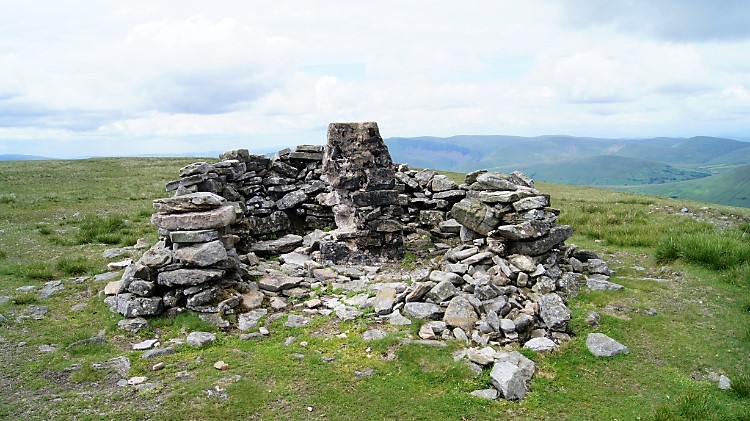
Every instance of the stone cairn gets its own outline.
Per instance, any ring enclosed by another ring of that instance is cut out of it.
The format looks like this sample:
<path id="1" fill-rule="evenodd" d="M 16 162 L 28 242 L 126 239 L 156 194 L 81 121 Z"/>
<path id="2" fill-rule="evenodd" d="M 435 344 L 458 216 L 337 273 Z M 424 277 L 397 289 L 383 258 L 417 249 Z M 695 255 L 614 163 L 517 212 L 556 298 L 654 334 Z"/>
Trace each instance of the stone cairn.
<path id="1" fill-rule="evenodd" d="M 172 198 L 155 200 L 152 221 L 159 229 L 160 241 L 124 272 L 114 295 L 105 299 L 113 310 L 127 317 L 149 316 L 191 310 L 222 327 L 236 326 L 241 331 L 255 330 L 270 312 L 291 311 L 308 315 L 323 314 L 350 321 L 371 307 L 375 317 L 395 325 L 405 325 L 416 319 L 424 320 L 419 332 L 420 340 L 455 339 L 477 346 L 465 352 L 469 361 L 480 366 L 492 364 L 493 389 L 476 392 L 477 396 L 522 399 L 534 369 L 533 363 L 518 352 L 498 352 L 488 345 L 503 346 L 515 343 L 544 352 L 569 339 L 567 298 L 574 296 L 583 282 L 591 289 L 616 289 L 620 286 L 609 282 L 610 268 L 593 253 L 563 243 L 572 235 L 572 227 L 555 224 L 560 211 L 550 207 L 550 197 L 535 189 L 533 181 L 517 171 L 509 175 L 481 170 L 468 174 L 461 186 L 432 170 L 413 171 L 405 165 L 394 165 L 375 123 L 333 123 L 329 126 L 327 147 L 304 145 L 280 151 L 272 157 L 249 154 L 247 150 L 228 151 L 214 164 L 199 162 L 180 169 L 181 179 L 167 184 L 167 191 L 175 192 Z M 425 266 L 404 274 L 399 267 L 390 273 L 378 273 L 383 266 L 403 257 L 405 244 L 426 260 Z M 326 286 L 349 295 L 321 294 Z M 291 319 L 304 324 L 304 316 L 292 315 Z M 257 257 L 279 256 L 278 262 Z"/>

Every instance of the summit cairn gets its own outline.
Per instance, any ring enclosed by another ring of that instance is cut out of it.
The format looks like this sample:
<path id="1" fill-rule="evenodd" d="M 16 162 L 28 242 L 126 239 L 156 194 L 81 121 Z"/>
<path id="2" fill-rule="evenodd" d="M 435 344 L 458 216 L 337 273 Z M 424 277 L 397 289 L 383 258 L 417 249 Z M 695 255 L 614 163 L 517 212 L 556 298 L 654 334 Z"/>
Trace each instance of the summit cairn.
<path id="1" fill-rule="evenodd" d="M 396 181 L 393 163 L 388 150 L 379 133 L 377 122 L 361 123 L 331 123 L 328 128 L 328 141 L 323 163 L 323 177 L 333 189 L 325 203 L 332 207 L 337 228 L 327 240 L 321 241 L 321 256 L 324 261 L 358 263 L 369 263 L 379 260 L 397 260 L 403 257 L 403 228 L 398 219 L 404 212 L 399 200 L 399 191 L 395 190 Z"/>

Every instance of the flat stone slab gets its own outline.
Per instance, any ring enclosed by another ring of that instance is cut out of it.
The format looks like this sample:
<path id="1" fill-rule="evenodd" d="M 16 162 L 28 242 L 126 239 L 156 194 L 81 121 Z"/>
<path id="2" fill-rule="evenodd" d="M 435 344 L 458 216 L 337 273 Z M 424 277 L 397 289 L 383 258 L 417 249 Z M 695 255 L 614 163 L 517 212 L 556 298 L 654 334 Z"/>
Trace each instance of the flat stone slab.
<path id="1" fill-rule="evenodd" d="M 404 314 L 408 317 L 419 319 L 439 319 L 443 312 L 440 306 L 431 303 L 415 302 L 409 302 L 404 305 Z"/>
<path id="2" fill-rule="evenodd" d="M 628 353 L 628 348 L 615 340 L 602 333 L 589 333 L 586 341 L 586 345 L 590 352 L 597 357 L 612 357 L 621 354 Z"/>
<path id="3" fill-rule="evenodd" d="M 207 192 L 197 192 L 189 194 L 167 198 L 161 198 L 153 201 L 153 207 L 157 212 L 166 213 L 180 213 L 202 211 L 214 209 L 220 207 L 226 203 L 226 199 L 213 193 Z"/>
<path id="4" fill-rule="evenodd" d="M 260 289 L 268 291 L 275 292 L 296 287 L 304 281 L 305 278 L 288 276 L 278 272 L 274 272 L 263 277 L 257 282 Z"/>
<path id="5" fill-rule="evenodd" d="M 161 285 L 172 286 L 176 285 L 181 286 L 190 286 L 202 284 L 210 281 L 214 281 L 219 279 L 226 273 L 222 270 L 214 269 L 179 269 L 172 271 L 160 272 L 157 279 L 157 283 Z"/>
<path id="6" fill-rule="evenodd" d="M 524 349 L 528 349 L 539 352 L 545 352 L 550 351 L 555 349 L 557 345 L 553 341 L 549 339 L 544 337 L 538 338 L 533 338 L 528 341 L 524 344 Z"/>
<path id="7" fill-rule="evenodd" d="M 259 241 L 250 246 L 250 251 L 254 252 L 261 255 L 275 255 L 290 252 L 302 245 L 303 237 L 295 234 L 288 234 L 276 240 Z"/>
<path id="8" fill-rule="evenodd" d="M 153 214 L 150 221 L 159 228 L 171 231 L 203 230 L 226 227 L 236 222 L 236 212 L 234 206 L 225 205 L 218 208 L 206 211 L 175 214 Z"/>
<path id="9" fill-rule="evenodd" d="M 587 288 L 593 291 L 615 291 L 625 289 L 622 285 L 609 281 L 609 277 L 607 275 L 597 274 L 587 276 L 586 282 Z"/>

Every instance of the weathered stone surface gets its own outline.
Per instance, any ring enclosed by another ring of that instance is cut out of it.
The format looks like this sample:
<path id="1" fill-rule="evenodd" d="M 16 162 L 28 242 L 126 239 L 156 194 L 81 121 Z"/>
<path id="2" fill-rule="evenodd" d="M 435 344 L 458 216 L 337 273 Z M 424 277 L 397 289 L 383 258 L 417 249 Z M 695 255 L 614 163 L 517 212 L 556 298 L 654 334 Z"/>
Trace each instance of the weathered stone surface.
<path id="1" fill-rule="evenodd" d="M 250 251 L 254 252 L 260 255 L 273 255 L 291 252 L 296 248 L 302 245 L 303 237 L 295 234 L 288 234 L 275 240 L 259 241 L 250 246 Z"/>
<path id="2" fill-rule="evenodd" d="M 196 231 L 172 231 L 169 233 L 170 239 L 173 243 L 205 243 L 219 239 L 219 234 L 217 230 L 198 230 Z"/>
<path id="3" fill-rule="evenodd" d="M 544 352 L 553 350 L 557 346 L 554 342 L 547 338 L 541 337 L 539 338 L 533 338 L 528 341 L 524 344 L 524 348 L 539 352 Z"/>
<path id="4" fill-rule="evenodd" d="M 288 316 L 287 320 L 284 324 L 285 327 L 289 327 L 293 328 L 302 327 L 310 323 L 310 319 L 307 317 L 293 314 Z"/>
<path id="5" fill-rule="evenodd" d="M 566 225 L 562 225 L 550 229 L 549 233 L 545 236 L 535 240 L 527 241 L 513 241 L 508 244 L 508 252 L 512 254 L 523 254 L 531 256 L 537 256 L 547 252 L 573 235 L 573 231 L 571 227 Z"/>
<path id="6" fill-rule="evenodd" d="M 470 394 L 475 397 L 483 399 L 492 400 L 496 400 L 498 396 L 499 393 L 497 389 L 491 388 L 489 389 L 484 389 L 472 391 Z"/>
<path id="7" fill-rule="evenodd" d="M 470 331 L 478 319 L 478 316 L 471 302 L 462 296 L 454 296 L 451 300 L 445 312 L 443 320 L 448 326 L 461 328 L 465 331 Z"/>
<path id="8" fill-rule="evenodd" d="M 404 313 L 407 317 L 419 319 L 431 319 L 435 320 L 440 318 L 443 313 L 442 309 L 436 304 L 420 302 L 411 302 L 404 305 Z"/>
<path id="9" fill-rule="evenodd" d="M 462 226 L 459 222 L 452 218 L 443 222 L 439 222 L 439 229 L 443 232 L 448 233 L 452 233 L 456 234 L 459 233 Z"/>
<path id="10" fill-rule="evenodd" d="M 515 202 L 512 205 L 516 212 L 523 212 L 535 209 L 542 209 L 549 205 L 548 199 L 544 196 L 534 196 L 532 197 L 528 197 Z"/>
<path id="11" fill-rule="evenodd" d="M 157 199 L 153 201 L 153 206 L 156 211 L 162 213 L 180 213 L 201 211 L 205 211 L 217 208 L 223 206 L 227 200 L 222 197 L 211 192 L 197 192 L 194 193 L 168 198 Z"/>
<path id="12" fill-rule="evenodd" d="M 586 280 L 586 285 L 590 290 L 595 291 L 613 291 L 625 289 L 622 285 L 609 281 L 609 277 L 605 275 L 596 274 L 594 275 L 589 275 Z"/>
<path id="13" fill-rule="evenodd" d="M 163 310 L 162 297 L 137 297 L 132 294 L 125 293 L 114 296 L 114 310 L 126 317 L 150 316 L 159 315 Z"/>
<path id="14" fill-rule="evenodd" d="M 220 279 L 226 272 L 222 270 L 212 269 L 179 269 L 172 271 L 167 271 L 159 273 L 157 280 L 158 285 L 172 286 L 176 285 L 183 286 L 191 286 L 213 281 Z"/>
<path id="15" fill-rule="evenodd" d="M 212 166 L 205 162 L 195 162 L 197 163 L 190 164 L 184 167 L 180 168 L 179 173 L 180 177 L 187 177 L 192 175 L 201 174 L 205 174 L 209 172 L 212 168 Z"/>
<path id="16" fill-rule="evenodd" d="M 506 191 L 514 191 L 519 188 L 509 180 L 509 176 L 501 173 L 491 172 L 487 172 L 478 175 L 476 178 L 476 182 L 471 185 L 472 190 L 484 190 L 495 191 L 499 190 Z"/>
<path id="17" fill-rule="evenodd" d="M 174 347 L 167 347 L 163 348 L 158 348 L 147 351 L 140 357 L 143 359 L 151 359 L 158 358 L 173 354 L 176 352 Z"/>
<path id="18" fill-rule="evenodd" d="M 538 303 L 540 308 L 539 312 L 540 316 L 550 330 L 565 331 L 567 328 L 567 324 L 570 320 L 570 310 L 565 305 L 562 299 L 559 295 L 552 293 L 548 293 L 539 298 Z"/>
<path id="19" fill-rule="evenodd" d="M 459 285 L 464 282 L 460 275 L 451 272 L 447 272 L 435 270 L 435 271 L 430 272 L 429 280 L 434 282 L 439 283 L 447 281 L 453 284 Z"/>
<path id="20" fill-rule="evenodd" d="M 258 281 L 258 285 L 261 289 L 273 292 L 277 292 L 285 289 L 289 289 L 297 286 L 303 282 L 304 278 L 287 276 L 279 272 L 273 272 L 264 276 Z"/>
<path id="21" fill-rule="evenodd" d="M 436 174 L 438 175 L 433 176 L 429 184 L 429 189 L 434 192 L 440 192 L 457 189 L 457 184 L 451 180 L 446 176 L 441 174 Z"/>
<path id="22" fill-rule="evenodd" d="M 512 240 L 527 240 L 537 238 L 547 234 L 553 225 L 547 221 L 535 220 L 530 221 L 526 221 L 519 224 L 498 226 L 491 234 L 495 236 L 500 236 Z"/>
<path id="23" fill-rule="evenodd" d="M 522 190 L 517 190 L 515 191 L 473 191 L 467 194 L 469 196 L 478 199 L 485 203 L 494 204 L 498 203 L 505 204 L 509 204 L 524 198 L 537 195 L 538 193 L 534 191 Z"/>
<path id="24" fill-rule="evenodd" d="M 452 282 L 448 280 L 444 280 L 436 285 L 427 293 L 427 297 L 438 303 L 445 301 L 459 293 L 459 290 L 454 286 Z"/>
<path id="25" fill-rule="evenodd" d="M 533 260 L 529 257 L 525 255 L 514 255 L 509 258 L 510 263 L 519 269 L 525 272 L 530 273 L 535 271 L 537 266 Z"/>
<path id="26" fill-rule="evenodd" d="M 291 221 L 285 212 L 281 211 L 276 211 L 265 217 L 256 216 L 249 221 L 249 228 L 251 233 L 258 235 L 269 234 L 287 230 L 291 225 Z"/>
<path id="27" fill-rule="evenodd" d="M 373 306 L 375 313 L 379 315 L 383 315 L 391 313 L 396 297 L 396 289 L 392 287 L 384 287 L 380 288 L 373 302 Z"/>
<path id="28" fill-rule="evenodd" d="M 165 245 L 164 241 L 159 241 L 147 251 L 144 253 L 139 262 L 148 267 L 157 268 L 170 264 L 172 261 L 172 252 Z M 132 270 L 136 270 L 134 266 Z"/>
<path id="29" fill-rule="evenodd" d="M 302 203 L 307 199 L 307 195 L 302 190 L 296 190 L 285 195 L 280 199 L 276 203 L 276 207 L 281 210 L 289 209 L 297 206 Z"/>
<path id="30" fill-rule="evenodd" d="M 236 214 L 234 206 L 227 205 L 212 210 L 178 214 L 154 214 L 151 218 L 151 222 L 158 227 L 170 231 L 195 230 L 201 230 L 225 227 L 233 224 L 236 220 Z"/>
<path id="31" fill-rule="evenodd" d="M 91 365 L 92 369 L 97 370 L 112 370 L 122 377 L 127 377 L 129 371 L 131 367 L 130 360 L 126 357 L 120 356 L 101 363 L 92 363 Z"/>
<path id="32" fill-rule="evenodd" d="M 593 274 L 611 275 L 611 272 L 608 267 L 607 263 L 600 259 L 590 259 L 586 262 L 586 266 L 588 273 Z"/>
<path id="33" fill-rule="evenodd" d="M 264 317 L 268 314 L 268 310 L 264 309 L 256 309 L 239 315 L 238 320 L 238 329 L 242 331 L 253 330 L 258 326 L 258 322 Z"/>
<path id="34" fill-rule="evenodd" d="M 399 310 L 395 310 L 389 317 L 388 320 L 391 325 L 398 326 L 402 326 L 409 325 L 413 322 L 407 318 L 402 315 Z"/>
<path id="35" fill-rule="evenodd" d="M 197 348 L 203 348 L 208 346 L 212 344 L 216 341 L 216 335 L 212 333 L 208 332 L 192 332 L 187 336 L 186 343 L 190 346 Z"/>
<path id="36" fill-rule="evenodd" d="M 227 252 L 222 242 L 217 240 L 205 243 L 198 243 L 188 246 L 181 247 L 174 252 L 174 257 L 188 265 L 202 267 L 211 266 L 227 258 Z"/>
<path id="37" fill-rule="evenodd" d="M 506 361 L 502 361 L 494 364 L 490 375 L 493 385 L 505 399 L 512 400 L 519 400 L 524 398 L 527 393 L 526 379 L 523 372 L 518 366 Z"/>
<path id="38" fill-rule="evenodd" d="M 488 206 L 477 199 L 473 199 L 465 198 L 454 205 L 451 211 L 452 216 L 462 225 L 478 233 L 486 236 L 497 227 L 500 221 L 500 217 L 496 213 L 494 209 Z"/>
<path id="39" fill-rule="evenodd" d="M 610 357 L 628 352 L 628 348 L 604 334 L 600 333 L 589 333 L 586 341 L 586 345 L 590 352 L 597 357 Z"/>
<path id="40" fill-rule="evenodd" d="M 122 329 L 131 333 L 137 333 L 141 330 L 146 328 L 148 325 L 148 321 L 140 316 L 135 318 L 125 319 L 118 321 L 118 328 Z"/>
<path id="41" fill-rule="evenodd" d="M 63 283 L 59 279 L 54 281 L 50 281 L 45 283 L 43 288 L 40 291 L 38 295 L 40 299 L 46 299 L 56 294 L 64 289 Z"/>
<path id="42" fill-rule="evenodd" d="M 148 297 L 152 296 L 156 287 L 156 283 L 155 282 L 140 280 L 142 279 L 136 279 L 128 285 L 127 291 L 135 294 L 142 297 Z"/>

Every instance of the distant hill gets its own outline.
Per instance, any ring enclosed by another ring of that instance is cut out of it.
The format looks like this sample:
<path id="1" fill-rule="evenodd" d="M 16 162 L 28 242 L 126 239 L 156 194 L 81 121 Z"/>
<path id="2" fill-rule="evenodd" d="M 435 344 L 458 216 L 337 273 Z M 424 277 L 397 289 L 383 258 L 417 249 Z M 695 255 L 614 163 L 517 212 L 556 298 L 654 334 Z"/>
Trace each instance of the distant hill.
<path id="1" fill-rule="evenodd" d="M 544 163 L 516 168 L 536 180 L 556 183 L 595 186 L 620 186 L 667 183 L 703 178 L 712 175 L 705 172 L 679 168 L 666 163 L 612 155 L 597 156 Z M 514 170 L 509 167 L 508 172 Z"/>
<path id="2" fill-rule="evenodd" d="M 57 158 L 54 158 L 39 156 L 29 155 L 17 154 L 5 154 L 0 156 L 0 161 L 16 161 L 39 160 L 53 160 Z"/>
<path id="3" fill-rule="evenodd" d="M 701 179 L 660 185 L 651 185 L 631 187 L 622 189 L 628 191 L 693 200 L 712 203 L 719 203 L 734 206 L 750 207 L 750 164 L 734 168 L 723 173 Z"/>
<path id="4" fill-rule="evenodd" d="M 750 144 L 732 139 L 702 136 L 688 138 L 610 139 L 554 135 L 533 137 L 505 136 L 481 136 L 463 135 L 444 138 L 435 137 L 393 138 L 385 139 L 395 163 L 407 163 L 413 167 L 462 172 L 485 169 L 509 172 L 520 169 L 537 180 L 570 184 L 618 188 L 624 186 L 645 185 L 642 191 L 731 205 L 748 206 L 742 199 L 744 193 L 741 187 L 730 191 L 722 187 L 726 183 L 741 183 L 741 166 L 750 164 Z M 723 173 L 730 175 L 714 183 L 716 177 Z M 704 194 L 697 196 L 695 192 L 707 190 Z M 700 187 L 704 182 L 708 183 L 705 188 Z"/>

